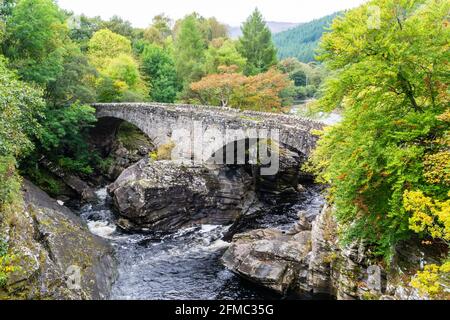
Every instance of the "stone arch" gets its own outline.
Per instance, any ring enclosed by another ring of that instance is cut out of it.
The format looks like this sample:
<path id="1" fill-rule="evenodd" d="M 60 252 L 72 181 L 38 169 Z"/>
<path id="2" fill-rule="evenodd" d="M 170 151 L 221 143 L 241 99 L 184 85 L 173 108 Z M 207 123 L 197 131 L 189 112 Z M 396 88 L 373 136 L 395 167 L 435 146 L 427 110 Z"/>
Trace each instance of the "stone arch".
<path id="1" fill-rule="evenodd" d="M 212 159 L 216 153 L 223 153 L 218 156 L 223 158 L 225 164 L 230 161 L 226 161 L 231 159 L 232 157 L 234 162 L 229 164 L 244 164 L 249 163 L 250 158 L 249 151 L 254 146 L 259 142 L 257 140 L 253 140 L 246 137 L 247 138 L 236 140 L 228 141 L 219 148 L 214 151 L 210 158 Z M 296 153 L 299 157 L 300 161 L 305 161 L 307 157 L 303 150 L 299 150 L 298 146 L 292 145 L 287 144 L 279 139 L 273 140 L 275 144 L 279 147 L 281 154 L 285 150 Z M 244 159 L 238 154 L 243 152 L 241 149 L 244 149 L 245 157 Z"/>
<path id="2" fill-rule="evenodd" d="M 256 114 L 251 117 L 246 113 L 224 108 L 180 105 L 138 104 L 125 103 L 121 104 L 94 104 L 99 122 L 93 131 L 97 133 L 100 146 L 108 140 L 108 134 L 115 134 L 121 121 L 126 121 L 134 125 L 147 135 L 154 143 L 157 148 L 171 141 L 173 132 L 179 128 L 187 131 L 186 136 L 191 136 L 191 141 L 195 142 L 195 124 L 200 122 L 204 126 L 203 133 L 208 129 L 215 128 L 224 134 L 227 129 L 262 130 L 276 129 L 280 132 L 277 141 L 282 145 L 287 146 L 291 149 L 296 151 L 303 156 L 308 157 L 316 142 L 317 138 L 310 133 L 311 129 L 320 129 L 322 125 L 307 120 L 285 115 L 265 114 Z"/>
<path id="3" fill-rule="evenodd" d="M 280 147 L 279 157 L 276 162 L 269 165 L 265 165 L 250 163 L 247 153 L 245 159 L 240 159 L 242 162 L 226 163 L 222 164 L 208 163 L 206 165 L 217 170 L 225 167 L 234 168 L 234 170 L 242 170 L 252 178 L 253 184 L 253 188 L 259 200 L 277 203 L 288 202 L 298 196 L 299 185 L 305 181 L 305 175 L 301 171 L 301 165 L 306 159 L 306 155 L 291 146 L 275 141 Z M 242 142 L 242 140 L 230 142 L 222 147 L 223 148 L 215 152 L 222 152 L 225 160 L 226 154 L 225 148 L 230 147 L 236 150 L 237 144 Z M 266 168 L 276 166 L 276 171 L 272 174 L 263 173 L 262 168 Z M 250 141 L 245 139 L 245 149 L 247 152 L 250 147 Z M 237 160 L 235 151 L 234 154 L 234 160 Z"/>

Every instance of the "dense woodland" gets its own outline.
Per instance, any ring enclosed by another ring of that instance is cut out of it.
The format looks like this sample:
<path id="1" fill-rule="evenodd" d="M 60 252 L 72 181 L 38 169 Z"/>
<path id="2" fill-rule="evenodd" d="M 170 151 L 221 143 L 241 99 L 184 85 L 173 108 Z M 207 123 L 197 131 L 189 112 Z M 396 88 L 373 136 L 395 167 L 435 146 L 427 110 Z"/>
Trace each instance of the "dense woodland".
<path id="1" fill-rule="evenodd" d="M 338 15 L 342 15 L 342 13 L 337 13 L 302 24 L 294 28 L 273 35 L 273 39 L 278 51 L 278 58 L 282 59 L 294 57 L 300 61 L 306 63 L 312 62 L 316 60 L 316 51 L 319 45 L 319 42 L 323 34 L 330 26 L 332 22 Z"/>
<path id="2" fill-rule="evenodd" d="M 147 29 L 136 29 L 128 22 L 117 17 L 104 21 L 97 17 L 76 16 L 62 10 L 51 0 L 2 0 L 0 6 L 0 223 L 11 224 L 8 213 L 21 207 L 21 174 L 38 182 L 45 179 L 39 169 L 39 161 L 46 158 L 72 174 L 88 175 L 101 165 L 102 159 L 88 148 L 87 131 L 95 122 L 94 109 L 88 106 L 88 102 L 135 101 L 183 102 L 267 111 L 282 112 L 296 99 L 319 96 L 315 108 L 324 111 L 340 110 L 344 121 L 321 132 L 320 142 L 307 169 L 313 171 L 321 181 L 329 185 L 329 201 L 335 205 L 344 241 L 363 240 L 371 246 L 374 258 L 388 261 L 397 242 L 417 237 L 427 243 L 448 250 L 450 239 L 450 162 L 448 77 L 449 73 L 448 17 L 450 6 L 447 0 L 376 0 L 338 16 L 327 17 L 276 36 L 274 41 L 286 48 L 279 52 L 280 57 L 292 57 L 280 61 L 270 33 L 260 12 L 256 9 L 242 26 L 243 36 L 235 41 L 228 37 L 226 27 L 214 18 L 206 18 L 194 13 L 174 22 L 164 14 L 154 17 Z M 432 296 L 443 296 L 442 280 L 449 278 L 450 264 L 449 259 L 428 266 L 415 277 L 413 285 Z M 0 236 L 0 286 L 14 267 L 14 255 Z M 306 64 L 298 60 L 311 61 L 312 49 L 322 34 L 324 25 L 334 18 L 331 28 L 321 39 L 316 63 Z M 368 25 L 370 4 L 381 7 L 381 23 L 378 29 Z M 303 42 L 292 41 L 300 34 Z"/>

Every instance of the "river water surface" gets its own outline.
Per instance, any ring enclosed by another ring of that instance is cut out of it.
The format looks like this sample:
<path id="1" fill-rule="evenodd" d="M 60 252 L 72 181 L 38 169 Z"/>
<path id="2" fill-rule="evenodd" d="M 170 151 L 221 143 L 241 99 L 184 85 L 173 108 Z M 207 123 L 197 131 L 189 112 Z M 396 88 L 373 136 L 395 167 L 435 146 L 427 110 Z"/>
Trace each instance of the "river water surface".
<path id="1" fill-rule="evenodd" d="M 118 278 L 112 289 L 112 299 L 126 300 L 185 299 L 203 300 L 214 299 L 278 299 L 283 298 L 269 291 L 247 282 L 226 269 L 220 264 L 220 259 L 229 244 L 221 239 L 230 226 L 204 225 L 183 229 L 174 234 L 127 234 L 116 228 L 114 214 L 110 207 L 110 200 L 105 188 L 97 190 L 97 194 L 100 200 L 98 204 L 91 204 L 83 206 L 80 211 L 81 216 L 87 223 L 91 232 L 109 240 L 115 250 L 118 263 Z M 284 230 L 289 228 L 296 222 L 298 212 L 303 209 L 310 220 L 319 213 L 324 202 L 317 187 L 311 185 L 304 194 L 293 204 L 270 210 L 252 223 L 252 227 L 264 228 L 269 227 L 279 228 Z"/>

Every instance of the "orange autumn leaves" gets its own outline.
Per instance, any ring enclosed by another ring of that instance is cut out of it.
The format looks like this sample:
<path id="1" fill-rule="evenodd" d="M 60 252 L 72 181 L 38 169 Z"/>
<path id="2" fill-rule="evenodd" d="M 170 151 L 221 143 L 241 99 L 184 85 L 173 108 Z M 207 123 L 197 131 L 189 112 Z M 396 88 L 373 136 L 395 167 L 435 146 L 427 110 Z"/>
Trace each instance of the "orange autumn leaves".
<path id="1" fill-rule="evenodd" d="M 236 108 L 260 111 L 267 111 L 278 112 L 282 111 L 282 93 L 290 87 L 292 83 L 288 76 L 273 68 L 266 72 L 253 76 L 246 76 L 237 72 L 238 68 L 235 66 L 220 66 L 218 74 L 211 74 L 190 85 L 191 91 L 189 97 L 190 103 L 198 103 L 212 105 L 228 106 Z"/>

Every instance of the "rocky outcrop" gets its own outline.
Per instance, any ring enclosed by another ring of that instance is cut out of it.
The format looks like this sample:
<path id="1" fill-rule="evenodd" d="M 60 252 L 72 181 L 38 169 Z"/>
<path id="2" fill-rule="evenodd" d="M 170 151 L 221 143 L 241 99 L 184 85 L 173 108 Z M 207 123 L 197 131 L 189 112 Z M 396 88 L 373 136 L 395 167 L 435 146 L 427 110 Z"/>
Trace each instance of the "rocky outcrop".
<path id="1" fill-rule="evenodd" d="M 87 183 L 76 176 L 65 172 L 62 168 L 48 160 L 44 158 L 45 159 L 41 159 L 40 164 L 44 167 L 56 177 L 60 179 L 81 198 L 81 200 L 88 202 L 96 200 L 96 196 L 94 191 Z"/>
<path id="2" fill-rule="evenodd" d="M 255 230 L 234 236 L 231 244 L 222 259 L 223 264 L 232 271 L 241 276 L 259 284 L 283 294 L 290 290 L 303 294 L 307 293 L 316 295 L 334 297 L 340 300 L 367 299 L 425 299 L 417 291 L 409 285 L 410 279 L 421 265 L 424 256 L 428 257 L 427 262 L 435 262 L 433 258 L 436 254 L 424 252 L 425 248 L 420 246 L 418 242 L 401 243 L 396 249 L 396 253 L 388 271 L 381 263 L 371 262 L 369 258 L 368 250 L 363 243 L 356 243 L 343 247 L 339 245 L 338 226 L 332 215 L 332 209 L 326 206 L 310 227 L 300 213 L 300 222 L 291 231 L 284 233 L 275 229 L 267 229 Z"/>
<path id="3" fill-rule="evenodd" d="M 257 178 L 255 187 L 261 199 L 263 199 L 267 202 L 290 202 L 297 196 L 301 173 L 300 171 L 300 167 L 303 161 L 302 157 L 296 152 L 290 150 L 284 146 L 280 146 L 279 151 L 279 169 L 276 175 L 255 175 Z"/>
<path id="4" fill-rule="evenodd" d="M 9 275 L 7 284 L 0 292 L 0 299 L 104 299 L 108 297 L 111 285 L 115 278 L 115 262 L 112 249 L 104 240 L 91 234 L 79 217 L 74 214 L 67 208 L 59 204 L 42 191 L 29 182 L 24 182 L 24 194 L 25 206 L 23 212 L 19 212 L 9 220 L 2 233 L 7 235 L 10 251 L 14 253 L 14 271 Z"/>
<path id="5" fill-rule="evenodd" d="M 191 164 L 182 164 L 170 161 L 155 161 L 144 159 L 124 171 L 115 182 L 108 187 L 108 191 L 112 194 L 115 205 L 121 217 L 118 222 L 121 227 L 128 230 L 136 230 L 149 229 L 155 231 L 174 231 L 180 228 L 198 223 L 221 224 L 227 224 L 232 222 L 243 212 L 249 208 L 254 197 L 251 185 L 252 180 L 243 170 L 226 167 L 220 167 L 208 168 Z"/>
<path id="6" fill-rule="evenodd" d="M 339 245 L 338 226 L 332 215 L 333 209 L 327 206 L 313 224 L 312 233 L 312 247 L 308 279 L 306 288 L 315 293 L 325 293 L 333 295 L 339 300 L 368 299 L 405 300 L 428 299 L 420 295 L 418 291 L 410 285 L 410 280 L 424 263 L 436 263 L 443 258 L 438 251 L 434 251 L 431 247 L 423 246 L 419 238 L 401 242 L 395 248 L 393 258 L 390 265 L 386 266 L 384 262 L 379 261 L 370 255 L 370 249 L 362 242 L 357 242 L 344 246 Z"/>
<path id="7" fill-rule="evenodd" d="M 120 142 L 116 142 L 116 144 L 109 157 L 111 164 L 106 170 L 106 174 L 109 181 L 115 181 L 125 169 L 136 163 L 144 158 L 150 154 L 154 149 L 154 147 L 150 145 L 142 145 L 133 149 L 127 148 Z"/>
<path id="8" fill-rule="evenodd" d="M 307 230 L 301 231 L 295 234 L 286 234 L 281 231 L 274 229 L 260 229 L 237 235 L 233 237 L 233 242 L 222 258 L 223 264 L 229 269 L 245 278 L 283 294 L 291 287 L 300 269 L 307 269 L 308 263 L 307 257 L 310 250 L 311 238 L 311 232 Z"/>

